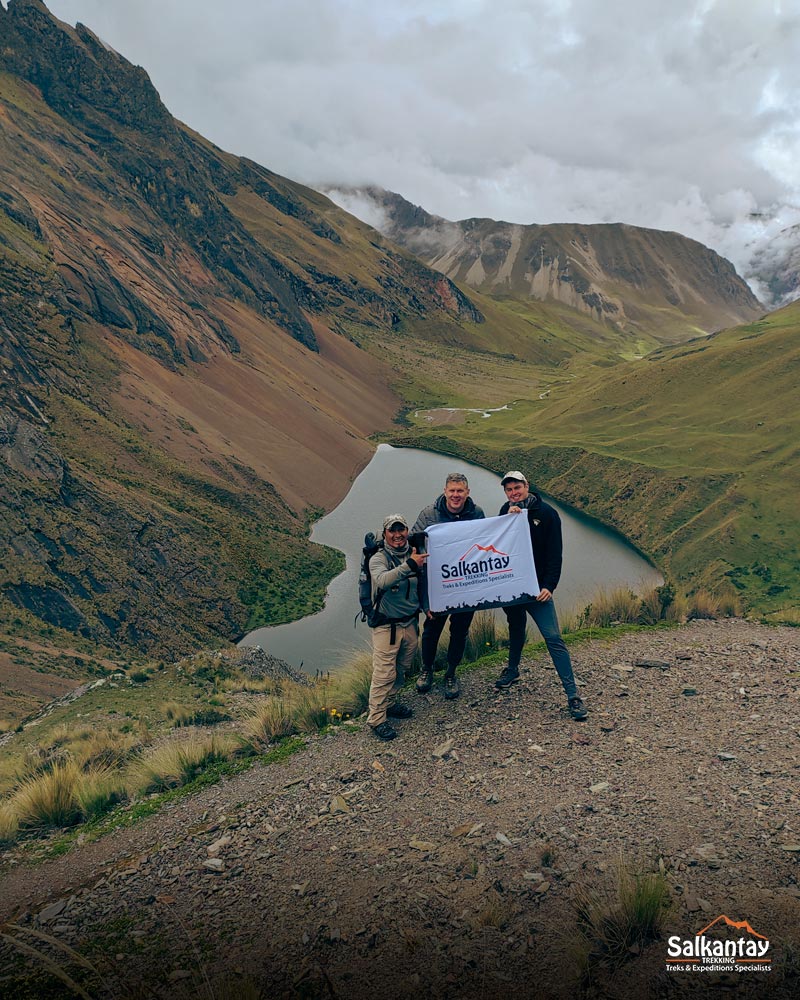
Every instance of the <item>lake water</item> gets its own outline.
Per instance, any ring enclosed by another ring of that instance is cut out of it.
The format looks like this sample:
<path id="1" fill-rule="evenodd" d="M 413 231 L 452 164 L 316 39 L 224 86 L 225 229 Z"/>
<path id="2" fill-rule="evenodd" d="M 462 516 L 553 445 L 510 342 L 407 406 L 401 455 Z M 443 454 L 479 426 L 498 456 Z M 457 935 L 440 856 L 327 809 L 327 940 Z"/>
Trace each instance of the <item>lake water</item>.
<path id="1" fill-rule="evenodd" d="M 360 622 L 354 627 L 354 618 L 359 610 L 357 583 L 364 534 L 370 530 L 379 536 L 384 515 L 401 512 L 412 526 L 420 510 L 441 495 L 447 473 L 458 470 L 468 476 L 471 497 L 489 517 L 496 515 L 505 499 L 499 476 L 480 467 L 450 457 L 415 449 L 396 448 L 382 444 L 338 507 L 315 524 L 311 540 L 342 550 L 346 557 L 346 570 L 330 583 L 323 611 L 292 623 L 253 630 L 239 644 L 245 646 L 259 645 L 268 652 L 307 672 L 336 670 L 354 650 L 370 648 L 370 629 Z M 554 598 L 560 615 L 582 610 L 602 588 L 609 590 L 625 585 L 638 592 L 663 583 L 660 573 L 621 537 L 598 522 L 575 512 L 546 497 L 558 510 L 562 519 L 564 562 L 562 576 Z M 531 623 L 529 636 L 537 631 Z"/>

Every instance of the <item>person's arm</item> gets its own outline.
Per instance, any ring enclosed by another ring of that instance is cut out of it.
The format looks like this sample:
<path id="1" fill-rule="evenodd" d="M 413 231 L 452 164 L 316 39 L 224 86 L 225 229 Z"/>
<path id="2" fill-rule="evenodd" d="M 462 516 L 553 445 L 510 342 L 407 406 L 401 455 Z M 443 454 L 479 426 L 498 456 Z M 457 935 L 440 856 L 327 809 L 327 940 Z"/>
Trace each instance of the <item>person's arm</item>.
<path id="1" fill-rule="evenodd" d="M 384 553 L 379 551 L 372 556 L 369 564 L 374 596 L 389 589 L 398 582 L 418 573 L 427 558 L 425 554 L 418 554 L 412 549 L 412 554 L 398 566 L 390 568 L 388 561 Z"/>

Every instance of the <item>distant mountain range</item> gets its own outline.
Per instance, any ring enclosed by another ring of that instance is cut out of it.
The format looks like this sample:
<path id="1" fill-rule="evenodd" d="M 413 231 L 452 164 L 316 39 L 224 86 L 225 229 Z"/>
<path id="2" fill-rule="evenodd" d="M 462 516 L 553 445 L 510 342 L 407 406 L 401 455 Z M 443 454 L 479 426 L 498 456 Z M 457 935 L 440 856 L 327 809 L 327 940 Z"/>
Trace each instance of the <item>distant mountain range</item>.
<path id="1" fill-rule="evenodd" d="M 453 222 L 431 214 L 394 193 L 375 187 L 362 187 L 328 192 L 342 205 L 356 211 L 367 206 L 369 218 L 386 235 L 453 280 L 495 296 L 557 301 L 622 330 L 644 331 L 665 343 L 673 343 L 752 319 L 765 310 L 731 263 L 701 244 L 679 234 L 620 224 L 596 225 L 563 224 L 521 225 L 476 218 Z"/>

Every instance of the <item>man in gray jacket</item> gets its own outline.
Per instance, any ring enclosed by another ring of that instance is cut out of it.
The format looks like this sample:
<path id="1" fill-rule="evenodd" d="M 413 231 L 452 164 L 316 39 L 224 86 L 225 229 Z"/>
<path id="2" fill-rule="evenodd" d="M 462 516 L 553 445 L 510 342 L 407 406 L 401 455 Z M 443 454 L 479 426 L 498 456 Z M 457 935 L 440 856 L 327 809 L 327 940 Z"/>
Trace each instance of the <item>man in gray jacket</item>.
<path id="1" fill-rule="evenodd" d="M 432 614 L 424 601 L 423 608 L 426 615 L 423 631 L 421 647 L 423 666 L 415 687 L 419 693 L 425 693 L 431 689 L 438 641 L 449 618 L 450 631 L 444 687 L 445 698 L 452 699 L 459 697 L 460 689 L 456 675 L 456 669 L 463 657 L 467 638 L 474 612 L 461 612 L 450 614 Z M 424 532 L 432 524 L 456 521 L 481 519 L 485 517 L 484 511 L 470 499 L 467 477 L 460 473 L 451 473 L 447 476 L 443 492 L 436 501 L 421 511 L 412 529 L 413 533 Z"/>
<path id="2" fill-rule="evenodd" d="M 413 716 L 412 708 L 393 701 L 393 692 L 402 685 L 406 671 L 410 668 L 418 645 L 419 575 L 428 556 L 408 546 L 408 522 L 399 514 L 392 514 L 383 519 L 382 545 L 369 561 L 375 624 L 372 628 L 373 670 L 369 696 L 368 723 L 377 737 L 385 741 L 394 739 L 398 735 L 386 717 L 405 719 Z"/>

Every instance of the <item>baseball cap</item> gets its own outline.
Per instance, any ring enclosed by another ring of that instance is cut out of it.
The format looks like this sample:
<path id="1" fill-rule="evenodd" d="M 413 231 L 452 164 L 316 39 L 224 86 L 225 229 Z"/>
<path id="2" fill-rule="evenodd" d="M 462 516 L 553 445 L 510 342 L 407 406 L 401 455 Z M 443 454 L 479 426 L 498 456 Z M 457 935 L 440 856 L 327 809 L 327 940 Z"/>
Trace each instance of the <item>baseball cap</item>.
<path id="1" fill-rule="evenodd" d="M 512 480 L 522 482 L 527 484 L 528 481 L 525 475 L 521 472 L 517 470 L 512 470 L 505 474 L 501 481 L 501 485 L 504 486 L 508 481 Z"/>
<path id="2" fill-rule="evenodd" d="M 409 526 L 405 518 L 400 514 L 390 514 L 383 519 L 383 531 L 385 531 L 397 523 L 401 524 L 404 528 L 408 529 Z"/>

